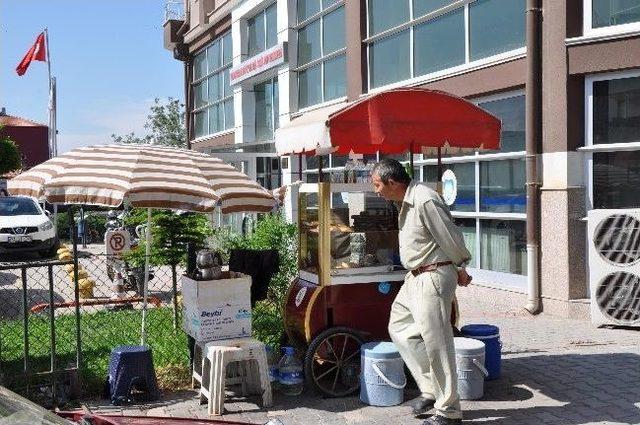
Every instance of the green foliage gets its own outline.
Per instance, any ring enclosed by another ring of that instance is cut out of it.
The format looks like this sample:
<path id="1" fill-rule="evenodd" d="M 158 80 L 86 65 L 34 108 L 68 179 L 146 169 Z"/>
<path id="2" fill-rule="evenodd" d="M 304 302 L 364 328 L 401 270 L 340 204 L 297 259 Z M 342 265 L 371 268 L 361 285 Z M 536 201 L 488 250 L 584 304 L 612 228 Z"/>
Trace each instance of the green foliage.
<path id="1" fill-rule="evenodd" d="M 186 243 L 194 243 L 200 247 L 204 247 L 206 240 L 213 232 L 206 215 L 194 213 L 178 214 L 172 211 L 164 210 L 153 210 L 151 219 L 152 237 L 150 263 L 156 265 L 177 265 L 186 263 Z M 147 209 L 133 209 L 125 220 L 125 224 L 129 226 L 146 225 L 147 221 Z M 146 245 L 146 240 L 142 238 L 137 248 L 126 255 L 126 259 L 136 265 L 144 264 Z"/>
<path id="2" fill-rule="evenodd" d="M 132 132 L 125 135 L 118 135 L 112 134 L 111 137 L 115 143 L 135 144 L 151 144 L 183 148 L 186 148 L 186 129 L 182 118 L 184 115 L 184 106 L 176 99 L 169 97 L 166 103 L 162 103 L 157 97 L 154 101 L 154 105 L 151 106 L 144 128 L 148 130 L 150 134 L 143 136 L 139 136 Z"/>
<path id="3" fill-rule="evenodd" d="M 13 171 L 19 170 L 22 166 L 21 155 L 19 148 L 16 143 L 6 136 L 0 136 L 0 175 Z M 2 127 L 0 127 L 0 131 L 2 131 Z"/>
<path id="4" fill-rule="evenodd" d="M 56 226 L 59 239 L 70 240 L 69 218 L 67 212 L 58 212 L 57 217 Z"/>
<path id="5" fill-rule="evenodd" d="M 274 249 L 278 251 L 280 258 L 280 269 L 270 282 L 266 300 L 257 303 L 253 312 L 253 333 L 256 338 L 266 343 L 277 347 L 284 332 L 284 322 L 283 311 L 286 293 L 290 283 L 297 276 L 297 228 L 294 224 L 288 223 L 282 214 L 275 213 L 264 215 L 260 217 L 252 234 L 246 237 L 231 232 L 227 229 L 217 229 L 214 235 L 215 244 L 227 259 L 231 249 L 238 248 L 257 249 Z"/>

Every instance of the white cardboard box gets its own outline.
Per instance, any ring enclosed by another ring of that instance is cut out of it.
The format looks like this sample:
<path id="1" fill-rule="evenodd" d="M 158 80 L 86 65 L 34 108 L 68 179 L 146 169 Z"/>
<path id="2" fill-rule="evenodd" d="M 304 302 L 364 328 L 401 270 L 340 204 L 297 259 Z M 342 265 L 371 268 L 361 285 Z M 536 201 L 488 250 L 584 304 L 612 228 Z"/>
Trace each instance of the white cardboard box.
<path id="1" fill-rule="evenodd" d="M 252 315 L 250 299 L 251 277 L 246 275 L 236 274 L 241 277 L 228 278 L 206 281 L 196 281 L 184 275 L 182 277 L 183 311 L 183 329 L 197 341 L 202 342 L 242 337 L 250 337 L 252 329 L 251 324 Z"/>

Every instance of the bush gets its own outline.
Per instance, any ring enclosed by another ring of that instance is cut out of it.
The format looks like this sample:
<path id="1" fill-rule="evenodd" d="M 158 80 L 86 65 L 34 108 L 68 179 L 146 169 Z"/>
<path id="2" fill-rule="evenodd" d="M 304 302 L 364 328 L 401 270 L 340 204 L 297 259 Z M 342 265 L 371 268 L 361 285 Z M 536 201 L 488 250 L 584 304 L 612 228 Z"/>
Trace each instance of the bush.
<path id="1" fill-rule="evenodd" d="M 230 249 L 241 248 L 261 250 L 266 249 L 274 249 L 278 251 L 280 258 L 280 266 L 279 271 L 271 280 L 265 300 L 257 303 L 253 312 L 253 333 L 256 338 L 277 348 L 284 332 L 284 317 L 283 313 L 286 294 L 290 283 L 297 275 L 297 226 L 287 222 L 282 214 L 275 213 L 263 215 L 259 218 L 253 233 L 244 237 L 232 232 L 228 229 L 217 229 L 213 235 L 214 244 L 222 253 L 224 257 L 228 259 Z"/>

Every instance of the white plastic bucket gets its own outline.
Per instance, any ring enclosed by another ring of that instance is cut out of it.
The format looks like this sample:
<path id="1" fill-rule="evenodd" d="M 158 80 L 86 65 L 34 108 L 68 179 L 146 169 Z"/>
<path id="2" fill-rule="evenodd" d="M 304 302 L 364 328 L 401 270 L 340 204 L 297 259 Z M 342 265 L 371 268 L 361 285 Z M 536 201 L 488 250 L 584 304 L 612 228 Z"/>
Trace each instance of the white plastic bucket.
<path id="1" fill-rule="evenodd" d="M 402 403 L 404 398 L 404 388 L 406 385 L 406 378 L 404 372 L 404 363 L 397 349 L 393 343 L 389 342 L 373 342 L 365 344 L 361 347 L 361 376 L 360 381 L 361 385 L 360 398 L 364 403 L 375 406 L 394 406 Z"/>
<path id="2" fill-rule="evenodd" d="M 458 392 L 461 399 L 466 400 L 476 400 L 482 398 L 484 391 L 484 379 L 488 376 L 488 372 L 484 365 L 485 361 L 485 346 L 483 342 L 474 339 L 457 337 L 454 339 L 458 379 Z"/>

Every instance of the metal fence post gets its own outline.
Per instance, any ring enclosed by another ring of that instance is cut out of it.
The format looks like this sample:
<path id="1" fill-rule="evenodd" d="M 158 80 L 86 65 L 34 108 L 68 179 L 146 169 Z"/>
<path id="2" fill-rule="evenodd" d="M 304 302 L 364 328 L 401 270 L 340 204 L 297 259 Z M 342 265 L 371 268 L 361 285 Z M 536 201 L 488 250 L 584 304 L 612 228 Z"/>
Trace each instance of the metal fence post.
<path id="1" fill-rule="evenodd" d="M 24 360 L 23 367 L 27 385 L 26 386 L 28 394 L 29 392 L 29 381 L 30 383 L 29 374 L 29 333 L 28 318 L 29 320 L 28 311 L 28 298 L 27 293 L 28 289 L 27 282 L 27 269 L 24 265 L 21 268 L 21 275 L 23 287 L 22 294 L 23 319 L 23 323 L 24 341 L 23 346 Z"/>
<path id="2" fill-rule="evenodd" d="M 53 267 L 50 263 L 48 266 L 49 294 L 49 309 L 50 315 L 51 361 L 50 368 L 52 375 L 52 397 L 53 407 L 57 407 L 57 379 L 58 379 L 56 367 L 56 343 L 55 320 L 55 309 Z"/>
<path id="3" fill-rule="evenodd" d="M 174 330 L 178 329 L 178 314 L 177 291 L 177 274 L 176 265 L 172 263 L 171 267 L 172 271 L 172 279 L 173 301 L 173 324 Z"/>

